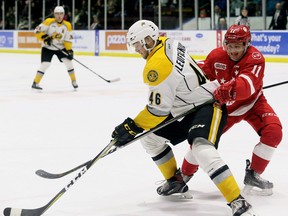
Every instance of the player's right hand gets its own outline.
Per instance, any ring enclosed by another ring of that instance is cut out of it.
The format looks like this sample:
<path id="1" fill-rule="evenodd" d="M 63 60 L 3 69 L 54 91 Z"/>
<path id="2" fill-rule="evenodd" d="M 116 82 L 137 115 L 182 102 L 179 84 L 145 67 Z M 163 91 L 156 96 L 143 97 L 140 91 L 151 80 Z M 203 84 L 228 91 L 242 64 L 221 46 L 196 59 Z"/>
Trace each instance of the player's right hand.
<path id="1" fill-rule="evenodd" d="M 230 81 L 224 84 L 220 85 L 220 87 L 214 91 L 214 99 L 220 103 L 221 104 L 226 104 L 228 102 L 232 101 L 236 99 L 236 93 L 234 89 L 235 83 L 234 81 Z"/>
<path id="2" fill-rule="evenodd" d="M 124 145 L 130 141 L 138 134 L 143 132 L 143 129 L 137 126 L 134 121 L 130 118 L 126 118 L 125 121 L 116 127 L 115 128 L 112 134 L 112 138 L 117 139 L 117 142 L 114 144 L 118 147 Z"/>
<path id="3" fill-rule="evenodd" d="M 51 43 L 53 39 L 52 37 L 46 34 L 45 34 L 40 38 L 42 38 L 44 43 L 47 45 L 51 46 Z"/>

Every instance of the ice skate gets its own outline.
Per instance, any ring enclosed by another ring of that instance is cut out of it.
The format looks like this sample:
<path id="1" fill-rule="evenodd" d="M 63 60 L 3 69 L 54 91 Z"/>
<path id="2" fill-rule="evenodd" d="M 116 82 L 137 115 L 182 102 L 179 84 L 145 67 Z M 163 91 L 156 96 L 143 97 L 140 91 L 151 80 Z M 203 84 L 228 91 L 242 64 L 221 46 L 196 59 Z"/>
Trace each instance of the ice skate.
<path id="1" fill-rule="evenodd" d="M 191 199 L 192 197 L 190 193 L 188 191 L 189 189 L 185 182 L 183 180 L 180 169 L 178 169 L 173 177 L 169 179 L 161 186 L 157 188 L 157 193 L 162 196 L 169 196 L 173 194 L 175 194 L 179 195 L 180 196 L 178 197 Z"/>
<path id="2" fill-rule="evenodd" d="M 33 82 L 32 87 L 33 89 L 42 90 L 42 87 L 38 86 L 40 85 L 35 82 Z"/>
<path id="3" fill-rule="evenodd" d="M 250 167 L 250 161 L 248 160 L 246 160 L 246 171 L 245 169 L 246 174 L 244 179 L 244 183 L 245 185 L 243 191 L 244 193 L 252 195 L 257 195 L 268 196 L 273 194 L 273 183 L 260 177 L 261 176 L 252 169 L 248 167 Z"/>
<path id="4" fill-rule="evenodd" d="M 232 210 L 232 215 L 235 216 L 255 216 L 257 215 L 253 212 L 251 204 L 249 204 L 240 194 L 239 197 L 235 199 L 235 200 L 228 204 L 228 205 Z"/>
<path id="5" fill-rule="evenodd" d="M 194 175 L 187 176 L 183 174 L 182 175 L 183 181 L 187 184 L 193 176 Z"/>
<path id="6" fill-rule="evenodd" d="M 72 85 L 74 89 L 77 89 L 78 87 L 78 85 L 76 81 L 72 81 Z"/>

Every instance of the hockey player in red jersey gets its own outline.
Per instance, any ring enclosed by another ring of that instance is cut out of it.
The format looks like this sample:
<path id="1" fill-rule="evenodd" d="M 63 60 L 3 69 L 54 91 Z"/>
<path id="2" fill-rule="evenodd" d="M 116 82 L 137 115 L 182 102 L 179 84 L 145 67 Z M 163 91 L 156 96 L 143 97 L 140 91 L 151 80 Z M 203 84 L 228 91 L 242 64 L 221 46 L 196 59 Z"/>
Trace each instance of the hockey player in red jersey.
<path id="1" fill-rule="evenodd" d="M 228 115 L 227 123 L 224 129 L 224 133 L 235 124 L 243 120 L 250 124 L 254 131 L 258 134 L 260 138 L 259 142 L 255 146 L 252 155 L 251 165 L 249 160 L 246 160 L 246 174 L 244 180 L 245 185 L 244 190 L 247 194 L 255 192 L 262 195 L 271 195 L 274 184 L 260 177 L 269 163 L 275 150 L 282 140 L 282 126 L 280 121 L 272 107 L 268 103 L 263 93 L 263 81 L 265 66 L 265 60 L 262 54 L 254 47 L 250 44 L 251 38 L 250 30 L 245 25 L 233 25 L 226 31 L 224 42 L 224 46 L 215 49 L 211 51 L 204 62 L 198 63 L 211 81 L 217 79 L 221 85 L 214 92 L 214 98 L 219 102 L 227 105 Z M 182 166 L 182 171 L 187 182 L 197 170 L 198 166 L 193 157 L 190 149 L 184 159 Z"/>

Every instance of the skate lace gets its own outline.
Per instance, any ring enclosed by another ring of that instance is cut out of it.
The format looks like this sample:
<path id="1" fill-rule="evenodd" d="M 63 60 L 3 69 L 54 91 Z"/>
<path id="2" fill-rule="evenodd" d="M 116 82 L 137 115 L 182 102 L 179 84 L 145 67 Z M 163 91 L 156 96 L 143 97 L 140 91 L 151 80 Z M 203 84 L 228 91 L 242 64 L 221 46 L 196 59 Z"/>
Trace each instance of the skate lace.
<path id="1" fill-rule="evenodd" d="M 182 174 L 183 181 L 186 183 L 188 183 L 193 176 L 194 175 L 189 176 L 185 175 Z"/>
<path id="2" fill-rule="evenodd" d="M 164 180 L 159 180 L 155 182 L 155 185 L 162 185 L 166 183 L 168 181 Z"/>
<path id="3" fill-rule="evenodd" d="M 262 178 L 259 174 L 254 171 L 254 176 L 257 181 L 265 183 L 271 183 L 269 181 Z"/>

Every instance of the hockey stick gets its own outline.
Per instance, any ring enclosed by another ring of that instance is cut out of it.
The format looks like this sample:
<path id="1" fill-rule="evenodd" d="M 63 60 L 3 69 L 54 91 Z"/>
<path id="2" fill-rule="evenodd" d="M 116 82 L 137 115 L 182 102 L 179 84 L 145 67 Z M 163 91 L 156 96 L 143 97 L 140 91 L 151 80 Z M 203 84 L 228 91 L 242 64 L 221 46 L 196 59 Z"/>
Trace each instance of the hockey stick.
<path id="1" fill-rule="evenodd" d="M 35 174 L 43 178 L 50 179 L 55 179 L 63 177 L 85 166 L 91 162 L 91 160 L 89 160 L 82 164 L 77 166 L 78 167 L 72 168 L 72 169 L 65 172 L 56 174 L 54 173 L 50 173 L 42 169 L 35 171 Z M 119 147 L 113 146 L 106 154 L 102 156 L 102 158 L 130 144 L 129 142 L 121 147 Z"/>
<path id="2" fill-rule="evenodd" d="M 86 162 L 65 172 L 56 174 L 52 173 L 50 173 L 42 169 L 37 170 L 35 173 L 37 175 L 43 178 L 50 179 L 55 179 L 63 177 L 85 166 L 91 162 L 91 160 L 90 160 Z M 191 110 L 187 111 L 187 112 L 173 118 L 167 121 L 155 128 L 140 135 L 135 138 L 134 138 L 133 142 L 137 140 L 142 138 L 142 136 L 145 136 L 156 131 L 156 130 L 160 129 L 165 126 L 187 115 L 191 112 L 195 110 L 197 108 L 199 108 L 207 104 L 212 102 L 213 101 L 209 101 L 205 103 L 198 106 L 196 106 Z M 130 144 L 131 142 L 131 141 L 121 147 L 112 146 L 114 147 L 111 149 L 104 155 L 101 157 L 104 157 Z"/>
<path id="3" fill-rule="evenodd" d="M 78 167 L 72 168 L 72 169 L 65 172 L 56 174 L 50 173 L 44 170 L 40 169 L 35 172 L 35 174 L 43 178 L 51 179 L 55 179 L 63 177 L 81 168 L 85 166 L 91 162 L 91 160 L 88 161 L 82 164 L 77 166 Z M 108 153 L 102 156 L 104 157 L 116 151 L 120 148 L 115 146 L 107 152 Z"/>
<path id="4" fill-rule="evenodd" d="M 73 61 L 74 60 L 81 65 L 96 75 L 105 81 L 109 83 L 114 82 L 116 82 L 120 80 L 120 78 L 110 79 L 106 79 L 91 69 L 79 61 L 73 57 Z M 51 45 L 63 53 L 64 55 L 68 56 L 68 53 L 65 52 L 61 49 L 53 44 L 51 44 Z"/>
<path id="5" fill-rule="evenodd" d="M 114 151 L 112 148 L 117 141 L 117 140 L 114 139 L 95 157 L 92 160 L 88 161 L 84 168 L 78 173 L 76 177 L 75 177 L 59 192 L 45 205 L 39 208 L 31 209 L 25 209 L 13 208 L 9 207 L 4 209 L 3 214 L 4 212 L 4 216 L 40 216 L 50 208 L 63 194 L 75 184 L 77 180 L 81 178 L 87 171 L 94 164 L 100 159 L 105 156 L 111 153 L 116 151 L 116 147 Z M 178 120 L 195 111 L 196 108 L 199 108 L 203 106 L 213 102 L 214 100 L 215 99 L 208 101 L 205 103 L 198 106 L 196 106 L 192 109 L 177 116 L 167 121 L 148 131 L 143 133 L 136 137 L 125 145 L 126 146 L 152 133 Z M 113 150 L 111 151 L 108 150 Z"/>
<path id="6" fill-rule="evenodd" d="M 47 172 L 47 171 L 40 169 L 35 172 L 35 174 L 43 178 L 51 179 L 55 179 L 60 178 L 69 174 L 87 165 L 90 161 L 88 161 L 68 171 L 61 173 L 56 174 Z M 109 152 L 108 153 L 109 155 Z"/>
<path id="7" fill-rule="evenodd" d="M 285 81 L 281 82 L 273 84 L 266 86 L 263 87 L 263 89 L 267 89 L 273 87 L 281 85 L 286 84 L 288 83 L 288 81 Z"/>
<path id="8" fill-rule="evenodd" d="M 40 169 L 35 172 L 38 176 L 49 179 L 55 179 L 63 177 L 83 167 L 87 165 L 90 161 L 88 161 L 72 169 L 65 172 L 56 174 L 47 172 L 47 171 Z M 276 83 L 271 85 L 265 86 L 264 85 L 263 89 L 267 89 L 273 87 L 281 85 L 286 84 L 288 83 L 288 81 L 283 81 L 285 82 Z M 114 147 L 116 148 L 110 150 L 105 156 L 111 153 L 112 153 L 117 150 L 117 147 Z"/>
<path id="9" fill-rule="evenodd" d="M 77 176 L 70 181 L 59 193 L 55 196 L 45 205 L 39 208 L 33 209 L 27 209 L 11 208 L 9 207 L 4 209 L 3 214 L 6 216 L 39 216 L 41 215 L 51 207 L 67 190 L 74 185 L 74 183 L 84 175 L 86 171 L 104 155 L 108 152 L 111 147 L 115 144 L 117 140 L 112 140 L 96 157 L 89 161 L 89 163 L 79 172 Z"/>

